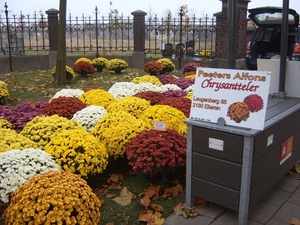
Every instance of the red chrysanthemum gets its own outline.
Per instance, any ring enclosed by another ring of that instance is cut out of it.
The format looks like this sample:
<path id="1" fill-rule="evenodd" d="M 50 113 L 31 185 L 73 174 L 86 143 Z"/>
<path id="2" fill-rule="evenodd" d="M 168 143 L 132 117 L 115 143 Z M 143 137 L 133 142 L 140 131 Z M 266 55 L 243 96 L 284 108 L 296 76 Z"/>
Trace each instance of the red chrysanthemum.
<path id="1" fill-rule="evenodd" d="M 261 110 L 261 108 L 262 110 L 264 105 L 262 97 L 256 94 L 252 94 L 248 96 L 244 99 L 243 103 L 244 102 L 248 107 L 250 112 L 257 112 Z"/>

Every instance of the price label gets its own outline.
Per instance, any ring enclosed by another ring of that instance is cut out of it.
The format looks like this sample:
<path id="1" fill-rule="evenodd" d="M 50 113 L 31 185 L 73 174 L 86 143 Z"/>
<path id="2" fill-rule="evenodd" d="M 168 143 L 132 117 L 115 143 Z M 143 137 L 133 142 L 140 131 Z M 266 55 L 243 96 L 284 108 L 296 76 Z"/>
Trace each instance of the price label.
<path id="1" fill-rule="evenodd" d="M 161 121 L 155 121 L 154 124 L 154 129 L 157 130 L 161 130 L 165 131 L 166 129 L 166 123 Z"/>

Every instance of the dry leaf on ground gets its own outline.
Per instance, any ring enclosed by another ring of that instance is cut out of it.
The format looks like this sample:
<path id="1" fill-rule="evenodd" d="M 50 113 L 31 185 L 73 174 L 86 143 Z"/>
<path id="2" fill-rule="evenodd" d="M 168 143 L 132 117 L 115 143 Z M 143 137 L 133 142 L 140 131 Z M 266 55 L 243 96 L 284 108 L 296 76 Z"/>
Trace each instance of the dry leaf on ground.
<path id="1" fill-rule="evenodd" d="M 126 188 L 128 187 L 123 187 L 121 191 L 119 196 L 113 199 L 115 201 L 120 204 L 120 205 L 125 206 L 130 204 L 132 199 L 135 198 L 135 195 Z"/>
<path id="2" fill-rule="evenodd" d="M 292 225 L 300 225 L 300 220 L 294 217 L 293 217 L 290 223 Z"/>

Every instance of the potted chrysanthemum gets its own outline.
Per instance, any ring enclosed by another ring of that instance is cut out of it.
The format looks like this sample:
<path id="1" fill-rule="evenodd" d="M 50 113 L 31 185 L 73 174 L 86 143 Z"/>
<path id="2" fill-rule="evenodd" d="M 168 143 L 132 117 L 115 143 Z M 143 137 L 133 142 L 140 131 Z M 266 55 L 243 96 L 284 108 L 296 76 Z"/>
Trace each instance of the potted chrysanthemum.
<path id="1" fill-rule="evenodd" d="M 73 68 L 74 72 L 78 73 L 78 75 L 79 73 L 81 78 L 86 78 L 88 74 L 92 74 L 95 73 L 95 69 L 94 68 L 90 62 L 88 62 L 81 60 L 83 61 L 80 61 L 76 63 L 75 64 Z"/>
<path id="2" fill-rule="evenodd" d="M 165 74 L 167 72 L 172 72 L 175 68 L 175 66 L 171 60 L 167 58 L 160 58 L 162 59 L 158 59 L 157 62 L 161 64 L 163 68 L 160 73 L 161 74 Z"/>
<path id="3" fill-rule="evenodd" d="M 97 69 L 98 72 L 102 72 L 103 69 L 107 67 L 109 60 L 103 57 L 97 57 L 99 58 L 94 58 L 91 62 L 93 66 Z"/>
<path id="4" fill-rule="evenodd" d="M 117 58 L 109 60 L 107 67 L 108 70 L 112 70 L 113 71 L 117 74 L 120 74 L 122 70 L 126 69 L 128 66 L 127 62 L 121 59 Z"/>
<path id="5" fill-rule="evenodd" d="M 74 76 L 74 72 L 72 68 L 66 65 L 66 80 L 68 80 L 68 81 L 72 80 Z M 51 71 L 51 75 L 54 77 L 56 73 L 56 65 Z"/>
<path id="6" fill-rule="evenodd" d="M 27 182 L 18 188 L 12 195 L 10 204 L 3 214 L 3 217 L 6 225 L 21 224 L 99 224 L 100 220 L 100 211 L 101 203 L 97 196 L 93 192 L 91 188 L 84 179 L 75 174 L 61 170 L 57 171 L 50 171 L 33 177 Z"/>
<path id="7" fill-rule="evenodd" d="M 0 82 L 0 105 L 1 105 L 5 98 L 9 97 L 9 92 L 7 88 L 7 84 L 5 82 L 1 81 Z"/>
<path id="8" fill-rule="evenodd" d="M 163 69 L 163 68 L 162 64 L 156 61 L 151 61 L 146 63 L 145 63 L 143 67 L 143 71 L 144 71 L 150 74 L 151 75 L 156 75 L 162 71 Z"/>

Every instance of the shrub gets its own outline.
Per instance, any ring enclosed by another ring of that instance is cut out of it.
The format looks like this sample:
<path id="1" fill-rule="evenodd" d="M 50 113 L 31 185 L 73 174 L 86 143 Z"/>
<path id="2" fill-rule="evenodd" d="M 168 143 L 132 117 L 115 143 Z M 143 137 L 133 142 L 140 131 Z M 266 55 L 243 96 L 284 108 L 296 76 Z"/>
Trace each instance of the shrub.
<path id="1" fill-rule="evenodd" d="M 162 64 L 156 61 L 151 61 L 146 63 L 145 63 L 143 67 L 143 71 L 144 71 L 150 74 L 151 75 L 156 75 L 162 71 L 163 69 L 163 68 Z"/>
<path id="2" fill-rule="evenodd" d="M 59 171 L 52 171 L 33 177 L 26 183 L 13 192 L 10 204 L 3 215 L 7 225 L 20 224 L 38 224 L 42 225 L 47 224 L 99 224 L 100 220 L 100 209 L 101 205 L 100 201 L 89 186 L 86 181 L 81 178 L 77 175 L 61 170 Z"/>

